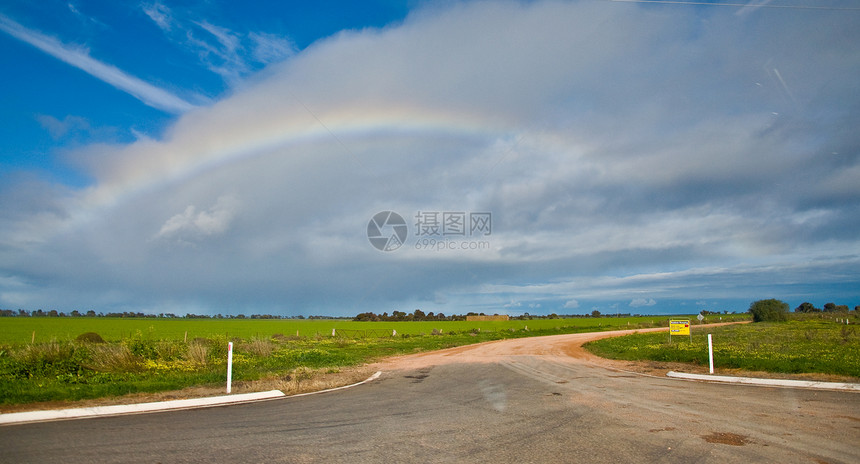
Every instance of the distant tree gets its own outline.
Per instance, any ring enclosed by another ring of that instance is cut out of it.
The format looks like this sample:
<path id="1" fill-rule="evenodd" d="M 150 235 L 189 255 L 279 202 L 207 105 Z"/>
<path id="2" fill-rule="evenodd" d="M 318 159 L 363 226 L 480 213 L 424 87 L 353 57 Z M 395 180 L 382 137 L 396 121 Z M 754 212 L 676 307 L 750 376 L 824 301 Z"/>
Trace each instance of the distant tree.
<path id="1" fill-rule="evenodd" d="M 759 300 L 751 303 L 749 311 L 753 316 L 754 322 L 773 321 L 783 321 L 787 320 L 787 314 L 789 307 L 787 303 L 776 299 L 767 299 L 765 300 Z"/>
<path id="2" fill-rule="evenodd" d="M 595 317 L 600 317 L 601 315 L 600 311 L 596 310 L 593 310 L 591 314 L 591 316 L 597 318 Z"/>
<path id="3" fill-rule="evenodd" d="M 843 312 L 847 313 L 849 311 L 849 307 L 846 305 L 836 305 L 835 310 L 838 312 Z"/>
<path id="4" fill-rule="evenodd" d="M 374 313 L 370 312 L 364 312 L 366 313 L 361 313 L 356 316 L 353 320 L 355 321 L 368 322 L 378 320 L 378 318 Z"/>
<path id="5" fill-rule="evenodd" d="M 827 303 L 826 303 L 823 308 L 824 312 L 834 312 L 836 311 L 836 307 L 835 303 L 831 302 Z"/>
<path id="6" fill-rule="evenodd" d="M 805 313 L 820 312 L 822 309 L 817 308 L 811 303 L 807 302 L 803 302 L 796 308 L 795 308 L 794 312 L 799 313 Z"/>
<path id="7" fill-rule="evenodd" d="M 860 305 L 856 305 L 858 306 L 855 306 L 854 311 L 860 313 Z"/>

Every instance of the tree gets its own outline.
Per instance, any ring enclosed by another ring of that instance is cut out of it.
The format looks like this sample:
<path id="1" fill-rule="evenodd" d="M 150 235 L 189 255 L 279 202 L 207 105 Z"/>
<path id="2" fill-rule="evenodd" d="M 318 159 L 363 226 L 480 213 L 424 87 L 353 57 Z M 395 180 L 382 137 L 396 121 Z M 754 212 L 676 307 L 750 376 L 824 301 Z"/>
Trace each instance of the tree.
<path id="1" fill-rule="evenodd" d="M 794 312 L 803 313 L 807 313 L 818 312 L 822 311 L 820 309 L 815 307 L 812 303 L 806 302 L 800 304 L 797 308 L 795 308 Z"/>
<path id="2" fill-rule="evenodd" d="M 600 317 L 601 315 L 600 311 L 596 310 L 593 310 L 591 314 L 592 317 Z"/>
<path id="3" fill-rule="evenodd" d="M 753 316 L 754 322 L 773 321 L 783 321 L 787 320 L 787 313 L 789 309 L 789 305 L 782 301 L 775 299 L 768 299 L 764 300 L 759 300 L 751 303 L 749 311 Z"/>
<path id="4" fill-rule="evenodd" d="M 831 302 L 827 303 L 826 303 L 823 308 L 824 312 L 834 312 L 836 311 L 836 307 L 835 303 Z"/>
<path id="5" fill-rule="evenodd" d="M 372 312 L 367 312 L 365 313 L 360 313 L 352 320 L 357 321 L 367 322 L 372 321 L 379 321 L 380 319 L 379 317 Z"/>

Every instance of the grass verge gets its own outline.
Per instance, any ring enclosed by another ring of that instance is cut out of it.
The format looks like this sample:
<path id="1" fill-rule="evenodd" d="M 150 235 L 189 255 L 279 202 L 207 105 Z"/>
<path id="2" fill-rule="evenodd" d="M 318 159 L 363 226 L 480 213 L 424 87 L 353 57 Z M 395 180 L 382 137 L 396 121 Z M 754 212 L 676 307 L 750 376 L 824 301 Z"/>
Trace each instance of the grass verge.
<path id="1" fill-rule="evenodd" d="M 860 378 L 860 330 L 853 324 L 846 325 L 830 319 L 804 318 L 780 323 L 757 323 L 709 328 L 708 332 L 693 330 L 692 343 L 688 337 L 674 337 L 670 344 L 666 333 L 645 333 L 604 339 L 584 344 L 585 348 L 596 355 L 610 359 L 632 361 L 651 361 L 671 363 L 686 363 L 698 366 L 708 366 L 707 333 L 711 333 L 713 338 L 715 368 L 795 374 L 800 373 L 817 373 Z"/>

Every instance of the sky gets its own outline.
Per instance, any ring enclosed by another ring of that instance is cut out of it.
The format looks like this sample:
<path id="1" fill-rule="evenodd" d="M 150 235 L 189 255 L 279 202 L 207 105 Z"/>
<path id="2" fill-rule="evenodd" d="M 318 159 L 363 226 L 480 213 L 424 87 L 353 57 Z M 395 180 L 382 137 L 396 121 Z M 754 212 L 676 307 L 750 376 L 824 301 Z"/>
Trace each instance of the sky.
<path id="1" fill-rule="evenodd" d="M 719 5 L 607 1 L 472 1 L 266 2 L 128 1 L 114 2 L 9 0 L 0 5 L 0 303 L 3 309 L 194 314 L 354 315 L 363 312 L 546 314 L 694 314 L 700 311 L 745 311 L 754 300 L 777 297 L 795 307 L 805 301 L 860 306 L 860 6 L 849 0 L 723 2 Z"/>

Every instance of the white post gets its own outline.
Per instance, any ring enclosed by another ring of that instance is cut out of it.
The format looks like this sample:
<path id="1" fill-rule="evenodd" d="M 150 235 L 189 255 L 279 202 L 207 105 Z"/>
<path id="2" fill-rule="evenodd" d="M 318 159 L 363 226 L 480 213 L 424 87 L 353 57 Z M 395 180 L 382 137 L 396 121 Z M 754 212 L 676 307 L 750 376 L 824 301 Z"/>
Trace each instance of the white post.
<path id="1" fill-rule="evenodd" d="M 712 338 L 712 334 L 708 334 L 708 339 L 709 361 L 709 367 L 710 375 L 714 373 L 713 353 Z"/>
<path id="2" fill-rule="evenodd" d="M 229 341 L 228 346 L 228 352 L 227 375 L 227 384 L 226 391 L 228 394 L 231 393 L 232 368 L 233 348 L 233 343 Z"/>

